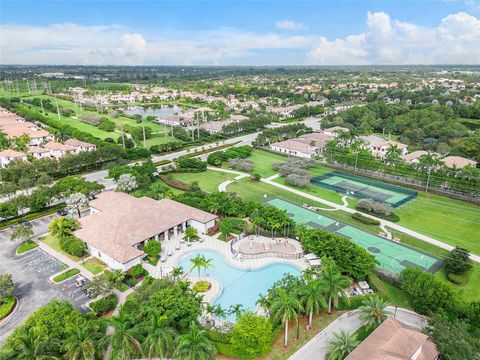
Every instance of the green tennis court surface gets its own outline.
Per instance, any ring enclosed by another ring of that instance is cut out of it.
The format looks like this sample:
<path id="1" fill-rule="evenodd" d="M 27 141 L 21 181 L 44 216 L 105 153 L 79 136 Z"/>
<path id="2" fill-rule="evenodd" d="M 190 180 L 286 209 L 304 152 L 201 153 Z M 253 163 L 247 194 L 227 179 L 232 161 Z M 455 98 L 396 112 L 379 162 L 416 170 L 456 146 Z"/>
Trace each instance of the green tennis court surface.
<path id="1" fill-rule="evenodd" d="M 315 177 L 311 180 L 313 185 L 330 189 L 338 192 L 345 193 L 353 197 L 360 199 L 366 198 L 375 200 L 376 201 L 388 203 L 394 207 L 397 207 L 409 201 L 418 195 L 415 191 L 391 185 L 365 178 L 348 174 L 335 171 L 330 173 Z"/>
<path id="2" fill-rule="evenodd" d="M 441 264 L 438 259 L 407 246 L 381 237 L 371 233 L 337 221 L 308 209 L 279 198 L 273 198 L 268 200 L 264 203 L 286 211 L 289 216 L 296 222 L 305 224 L 311 227 L 321 228 L 333 233 L 346 237 L 365 249 L 376 258 L 379 268 L 385 269 L 394 273 L 398 273 L 407 266 L 420 268 L 427 271 L 434 272 L 438 270 Z"/>

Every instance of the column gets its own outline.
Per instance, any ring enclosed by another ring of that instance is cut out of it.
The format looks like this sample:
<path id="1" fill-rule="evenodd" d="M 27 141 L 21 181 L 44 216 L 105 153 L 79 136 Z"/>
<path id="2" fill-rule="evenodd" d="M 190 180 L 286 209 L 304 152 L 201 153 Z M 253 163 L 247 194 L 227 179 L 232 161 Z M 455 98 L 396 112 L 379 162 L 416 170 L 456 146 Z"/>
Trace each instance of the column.
<path id="1" fill-rule="evenodd" d="M 186 228 L 186 222 L 182 223 L 182 231 L 185 232 Z"/>
<path id="2" fill-rule="evenodd" d="M 174 229 L 174 237 L 177 237 L 178 231 L 178 227 L 176 224 L 173 229 Z"/>
<path id="3" fill-rule="evenodd" d="M 169 237 L 168 230 L 164 232 L 164 237 L 165 241 L 168 241 L 169 239 Z"/>
<path id="4" fill-rule="evenodd" d="M 159 238 L 159 234 L 156 234 L 155 236 L 155 240 L 157 240 L 158 242 Z"/>

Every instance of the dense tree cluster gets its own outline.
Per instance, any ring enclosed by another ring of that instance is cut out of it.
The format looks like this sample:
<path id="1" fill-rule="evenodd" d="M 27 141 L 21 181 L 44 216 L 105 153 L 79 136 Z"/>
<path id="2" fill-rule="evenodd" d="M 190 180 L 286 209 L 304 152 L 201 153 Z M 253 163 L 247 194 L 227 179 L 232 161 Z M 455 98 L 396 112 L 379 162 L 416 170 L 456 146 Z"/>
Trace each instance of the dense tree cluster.
<path id="1" fill-rule="evenodd" d="M 292 138 L 297 137 L 304 134 L 311 133 L 313 130 L 302 123 L 292 124 L 276 128 L 268 129 L 261 132 L 258 136 L 252 143 L 255 146 L 267 146 L 273 143 L 285 140 Z"/>

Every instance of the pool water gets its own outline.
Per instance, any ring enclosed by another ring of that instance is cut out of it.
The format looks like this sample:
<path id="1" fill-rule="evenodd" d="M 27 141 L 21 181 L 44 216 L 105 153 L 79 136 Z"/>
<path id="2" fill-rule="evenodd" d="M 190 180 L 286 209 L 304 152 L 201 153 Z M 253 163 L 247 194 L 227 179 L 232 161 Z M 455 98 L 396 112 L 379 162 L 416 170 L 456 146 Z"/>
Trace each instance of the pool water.
<path id="1" fill-rule="evenodd" d="M 213 259 L 213 267 L 206 270 L 201 270 L 201 276 L 208 275 L 215 278 L 221 282 L 223 287 L 223 293 L 215 300 L 214 305 L 219 304 L 227 311 L 231 305 L 241 304 L 245 310 L 255 311 L 256 307 L 256 302 L 262 293 L 264 295 L 274 282 L 281 279 L 286 274 L 299 275 L 300 271 L 297 267 L 284 263 L 275 263 L 259 269 L 251 270 L 243 270 L 232 266 L 226 263 L 222 255 L 215 251 L 203 250 L 189 253 L 180 259 L 178 265 L 182 267 L 184 271 L 190 273 L 191 264 L 190 260 L 199 254 L 204 256 L 208 259 Z M 228 321 L 235 321 L 235 315 L 226 316 Z M 196 268 L 191 274 L 196 276 L 199 274 Z"/>

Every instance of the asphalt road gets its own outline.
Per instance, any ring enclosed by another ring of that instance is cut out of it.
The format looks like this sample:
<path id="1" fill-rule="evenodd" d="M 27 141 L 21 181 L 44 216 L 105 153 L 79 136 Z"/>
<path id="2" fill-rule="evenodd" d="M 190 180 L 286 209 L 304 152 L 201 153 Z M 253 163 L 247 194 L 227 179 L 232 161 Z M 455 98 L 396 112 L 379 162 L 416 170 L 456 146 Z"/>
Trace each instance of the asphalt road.
<path id="1" fill-rule="evenodd" d="M 334 337 L 334 333 L 338 333 L 341 330 L 347 330 L 353 333 L 361 327 L 361 323 L 358 311 L 352 311 L 345 314 L 336 320 L 312 339 L 288 359 L 291 360 L 319 360 L 326 359 L 328 344 Z M 396 316 L 395 314 L 396 319 L 408 325 L 421 329 L 426 326 L 426 321 L 424 317 L 411 311 L 397 307 Z M 393 315 L 395 311 L 394 307 L 389 306 L 387 308 Z"/>

